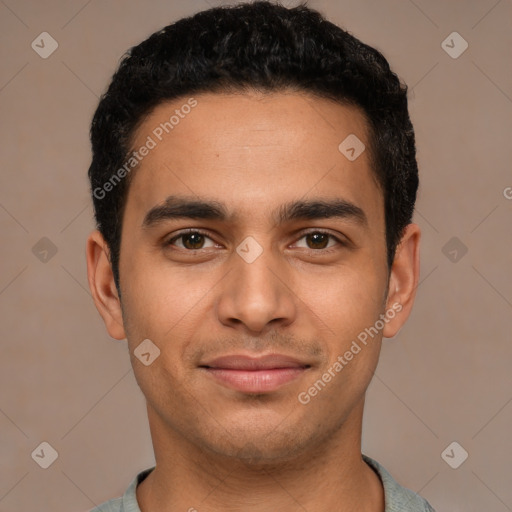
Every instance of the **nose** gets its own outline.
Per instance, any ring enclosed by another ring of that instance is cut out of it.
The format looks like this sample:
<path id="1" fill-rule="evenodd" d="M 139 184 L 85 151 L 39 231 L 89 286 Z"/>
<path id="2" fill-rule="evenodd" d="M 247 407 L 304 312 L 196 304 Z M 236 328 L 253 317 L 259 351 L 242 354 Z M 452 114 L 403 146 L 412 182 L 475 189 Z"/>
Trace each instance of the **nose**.
<path id="1" fill-rule="evenodd" d="M 286 268 L 286 262 L 273 254 L 271 249 L 267 248 L 253 261 L 249 258 L 244 258 L 242 253 L 234 252 L 229 260 L 230 270 L 221 284 L 220 294 L 217 304 L 217 314 L 220 322 L 228 326 L 260 334 L 266 331 L 275 329 L 279 326 L 285 327 L 293 323 L 296 317 L 298 298 L 293 291 L 290 281 L 290 268 Z"/>

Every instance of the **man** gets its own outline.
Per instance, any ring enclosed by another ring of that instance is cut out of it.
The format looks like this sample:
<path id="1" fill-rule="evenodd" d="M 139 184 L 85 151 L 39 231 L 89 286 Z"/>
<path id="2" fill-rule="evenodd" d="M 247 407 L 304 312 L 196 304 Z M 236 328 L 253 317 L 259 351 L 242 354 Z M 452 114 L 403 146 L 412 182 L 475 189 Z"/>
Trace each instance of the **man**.
<path id="1" fill-rule="evenodd" d="M 380 54 L 303 5 L 290 9 L 266 1 L 207 10 L 162 29 L 134 48 L 125 56 L 94 116 L 91 131 L 93 158 L 89 173 L 98 229 L 87 240 L 88 279 L 95 303 L 112 338 L 127 340 L 135 376 L 145 398 L 157 466 L 138 474 L 122 497 L 96 507 L 97 511 L 151 512 L 202 511 L 353 511 L 364 512 L 433 511 L 427 501 L 399 485 L 379 463 L 361 453 L 361 431 L 365 393 L 377 365 L 382 337 L 394 337 L 410 314 L 418 281 L 420 229 L 411 222 L 418 183 L 414 136 L 407 109 L 406 90 Z"/>

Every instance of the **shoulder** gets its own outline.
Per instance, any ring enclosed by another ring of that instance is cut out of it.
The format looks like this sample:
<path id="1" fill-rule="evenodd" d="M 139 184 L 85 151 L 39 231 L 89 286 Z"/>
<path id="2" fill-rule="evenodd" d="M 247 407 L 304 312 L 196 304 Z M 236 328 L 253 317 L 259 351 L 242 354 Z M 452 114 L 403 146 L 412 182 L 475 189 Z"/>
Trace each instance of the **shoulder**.
<path id="1" fill-rule="evenodd" d="M 89 512 L 123 512 L 123 497 L 118 497 L 105 502 L 88 511 Z"/>
<path id="2" fill-rule="evenodd" d="M 115 498 L 105 502 L 86 512 L 141 512 L 137 502 L 136 491 L 137 487 L 155 468 L 155 466 L 144 470 L 135 476 L 122 497 Z"/>
<path id="3" fill-rule="evenodd" d="M 385 512 L 435 512 L 431 505 L 423 498 L 413 491 L 402 486 L 396 482 L 389 472 L 378 462 L 363 454 L 363 459 L 379 476 L 383 485 L 385 497 Z"/>

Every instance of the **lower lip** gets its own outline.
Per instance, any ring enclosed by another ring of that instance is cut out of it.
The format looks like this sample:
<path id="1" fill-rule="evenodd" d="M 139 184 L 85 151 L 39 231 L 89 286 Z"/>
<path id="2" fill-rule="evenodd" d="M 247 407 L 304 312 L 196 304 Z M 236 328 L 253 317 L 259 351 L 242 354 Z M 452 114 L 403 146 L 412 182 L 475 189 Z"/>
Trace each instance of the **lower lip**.
<path id="1" fill-rule="evenodd" d="M 307 368 L 295 367 L 293 368 L 281 368 L 249 371 L 245 370 L 220 369 L 214 368 L 207 368 L 206 371 L 223 384 L 233 389 L 248 393 L 259 393 L 273 391 L 285 384 L 290 382 L 300 377 Z"/>

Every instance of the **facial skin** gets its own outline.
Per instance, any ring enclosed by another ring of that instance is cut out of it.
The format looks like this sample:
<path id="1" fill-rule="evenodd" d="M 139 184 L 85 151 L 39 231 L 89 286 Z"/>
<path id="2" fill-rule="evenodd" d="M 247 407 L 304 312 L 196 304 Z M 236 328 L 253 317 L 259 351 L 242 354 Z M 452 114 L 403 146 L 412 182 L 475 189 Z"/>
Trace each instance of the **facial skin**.
<path id="1" fill-rule="evenodd" d="M 413 302 L 419 274 L 419 227 L 413 223 L 407 227 L 390 272 L 387 268 L 383 195 L 370 168 L 368 135 L 364 118 L 357 109 L 295 92 L 197 95 L 197 104 L 144 158 L 134 172 L 124 213 L 120 258 L 121 305 L 108 260 L 108 248 L 98 231 L 91 233 L 87 243 L 88 276 L 94 300 L 112 338 L 127 338 L 135 377 L 146 398 L 157 467 L 136 491 L 142 511 L 200 510 L 295 511 L 303 507 L 310 512 L 336 509 L 378 512 L 385 509 L 379 477 L 361 460 L 361 428 L 365 393 L 378 361 L 382 337 L 393 337 L 408 318 Z M 217 357 L 234 354 L 255 357 L 274 353 L 292 357 L 308 366 L 299 376 L 274 390 L 255 393 L 234 389 L 216 379 L 201 366 Z M 293 201 L 328 201 L 343 200 L 362 210 L 365 220 L 352 216 L 276 221 L 274 212 Z M 166 218 L 144 227 L 148 212 L 172 197 L 223 204 L 227 219 Z M 348 362 L 306 405 L 297 400 L 299 393 L 308 391 L 347 350 L 362 331 L 372 326 L 395 304 L 401 304 L 401 311 Z M 132 147 L 140 148 L 158 125 L 166 120 L 189 99 L 185 98 L 158 106 L 139 126 Z M 337 148 L 349 134 L 355 134 L 368 148 L 355 161 L 349 161 Z M 134 349 L 147 338 L 160 349 L 160 356 L 147 367 L 134 356 Z M 248 236 L 260 245 L 262 253 L 250 264 L 236 250 Z M 201 233 L 168 241 L 188 230 L 200 229 Z M 333 236 L 315 235 L 320 230 Z"/>

